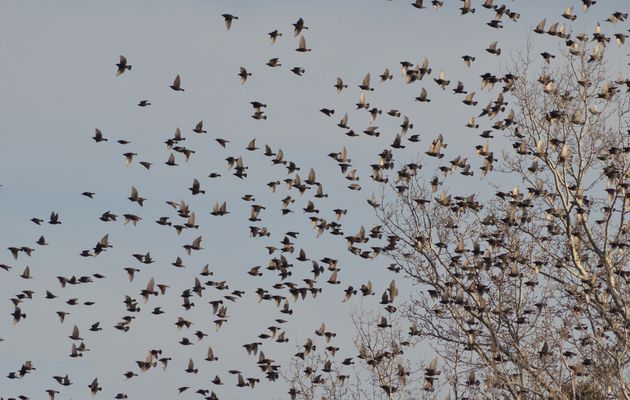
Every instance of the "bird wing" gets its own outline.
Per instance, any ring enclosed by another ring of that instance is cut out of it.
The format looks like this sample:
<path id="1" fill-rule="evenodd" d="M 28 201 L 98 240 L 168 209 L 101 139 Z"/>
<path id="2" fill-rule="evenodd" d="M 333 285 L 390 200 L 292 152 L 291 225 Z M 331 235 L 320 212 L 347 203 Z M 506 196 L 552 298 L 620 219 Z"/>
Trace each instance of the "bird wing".
<path id="1" fill-rule="evenodd" d="M 309 171 L 308 177 L 308 181 L 313 182 L 316 180 L 316 174 L 313 168 L 312 167 Z"/>
<path id="2" fill-rule="evenodd" d="M 347 149 L 343 146 L 340 152 L 340 156 L 339 158 L 344 161 L 347 160 Z"/>
<path id="3" fill-rule="evenodd" d="M 395 280 L 392 280 L 389 285 L 390 295 L 392 298 L 396 296 L 398 293 L 398 292 Z"/>
<path id="4" fill-rule="evenodd" d="M 104 247 L 106 247 L 108 244 L 108 234 L 107 234 L 103 236 L 99 242 L 100 245 Z"/>
<path id="5" fill-rule="evenodd" d="M 330 277 L 329 281 L 334 282 L 338 281 L 337 280 L 337 271 L 333 271 Z"/>
<path id="6" fill-rule="evenodd" d="M 146 289 L 148 293 L 149 292 L 153 292 L 154 290 L 155 283 L 154 278 L 152 278 L 148 281 Z"/>
<path id="7" fill-rule="evenodd" d="M 429 369 L 432 371 L 435 371 L 437 368 L 437 357 L 433 357 L 433 358 L 429 364 L 429 368 L 426 369 Z"/>
<path id="8" fill-rule="evenodd" d="M 362 86 L 369 87 L 370 83 L 370 73 L 367 73 L 362 82 Z"/>

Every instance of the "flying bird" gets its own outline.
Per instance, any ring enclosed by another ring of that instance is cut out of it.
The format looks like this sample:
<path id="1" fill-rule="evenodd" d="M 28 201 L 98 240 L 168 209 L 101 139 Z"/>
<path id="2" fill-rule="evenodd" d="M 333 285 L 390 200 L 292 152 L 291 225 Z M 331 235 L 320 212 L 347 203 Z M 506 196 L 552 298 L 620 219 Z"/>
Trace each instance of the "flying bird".
<path id="1" fill-rule="evenodd" d="M 170 86 L 171 89 L 175 91 L 184 91 L 184 89 L 180 87 L 181 83 L 181 80 L 179 75 L 177 75 L 174 80 L 172 84 Z"/>
<path id="2" fill-rule="evenodd" d="M 116 65 L 117 67 L 116 76 L 118 76 L 122 74 L 127 70 L 131 70 L 132 66 L 128 64 L 126 57 L 122 55 L 120 55 L 120 57 L 119 61 Z"/>
<path id="3" fill-rule="evenodd" d="M 225 13 L 221 15 L 224 19 L 224 22 L 227 30 L 231 30 L 230 29 L 234 20 L 238 20 L 238 16 L 233 15 L 226 13 Z"/>

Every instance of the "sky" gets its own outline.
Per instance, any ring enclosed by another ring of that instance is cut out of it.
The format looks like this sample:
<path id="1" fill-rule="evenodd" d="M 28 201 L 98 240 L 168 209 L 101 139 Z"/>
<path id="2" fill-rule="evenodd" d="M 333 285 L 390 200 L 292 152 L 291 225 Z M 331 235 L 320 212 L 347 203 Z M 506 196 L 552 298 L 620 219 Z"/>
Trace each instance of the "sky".
<path id="1" fill-rule="evenodd" d="M 132 398 L 175 398 L 178 386 L 192 386 L 181 398 L 199 398 L 191 388 L 211 387 L 224 399 L 288 398 L 286 382 L 267 383 L 241 345 L 253 341 L 280 317 L 289 321 L 282 325 L 289 343 L 264 343 L 264 354 L 284 365 L 320 324 L 337 333 L 338 359 L 356 356 L 351 314 L 362 309 L 385 313 L 377 302 L 393 278 L 401 288 L 400 305 L 416 288 L 406 279 L 387 270 L 390 261 L 383 255 L 368 261 L 348 253 L 345 239 L 326 234 L 318 238 L 302 208 L 313 198 L 322 218 L 333 221 L 335 207 L 349 210 L 341 221 L 346 236 L 379 223 L 366 200 L 381 187 L 370 180 L 370 166 L 393 141 L 401 121 L 385 114 L 392 108 L 409 117 L 421 142 L 405 142 L 406 148 L 396 152 L 397 161 L 418 161 L 437 134 L 444 134 L 449 159 L 468 153 L 476 170 L 482 163 L 470 150 L 483 139 L 464 125 L 472 113 L 451 90 L 460 79 L 482 105 L 499 94 L 479 89 L 481 73 L 507 73 L 514 57 L 532 40 L 534 56 L 544 50 L 559 53 L 558 43 L 531 31 L 542 18 L 559 22 L 566 5 L 574 4 L 577 17 L 571 29 L 588 33 L 613 10 L 605 0 L 585 13 L 576 1 L 507 1 L 507 6 L 522 15 L 517 24 L 504 17 L 504 29 L 496 30 L 484 24 L 495 16 L 475 0 L 476 14 L 459 16 L 460 1 L 447 1 L 441 10 L 417 10 L 406 1 L 349 0 L 345 1 L 97 1 L 31 2 L 0 0 L 0 153 L 0 263 L 14 268 L 0 274 L 0 397 L 26 395 L 33 399 L 44 398 L 46 388 L 60 390 L 62 399 L 87 398 L 87 385 L 97 376 L 103 389 L 98 398 L 111 398 L 121 392 Z M 265 268 L 270 260 L 266 246 L 277 246 L 287 231 L 300 231 L 291 260 L 294 283 L 310 276 L 310 263 L 294 260 L 301 248 L 314 260 L 330 257 L 339 260 L 341 285 L 328 285 L 329 270 L 320 278 L 321 296 L 290 304 L 294 315 L 284 316 L 271 302 L 258 303 L 254 291 L 259 287 L 269 288 L 280 279 Z M 181 291 L 190 288 L 205 263 L 215 275 L 200 279 L 226 280 L 231 290 L 245 290 L 244 298 L 228 305 L 228 322 L 216 333 L 208 302 L 228 294 L 208 287 L 189 312 L 181 308 Z M 259 148 L 267 144 L 298 165 L 302 180 L 313 167 L 328 197 L 315 200 L 311 189 L 303 197 L 283 184 L 272 194 L 266 183 L 295 176 L 257 151 L 249 152 L 244 149 L 254 137 Z M 163 215 L 179 221 L 173 209 L 164 202 L 185 200 L 196 214 L 199 228 L 181 234 L 153 222 Z M 365 93 L 370 104 L 384 110 L 374 123 L 382 134 L 377 138 L 359 133 L 369 125 L 368 114 L 354 106 L 361 91 L 357 86 L 369 71 L 374 92 Z M 126 382 L 123 372 L 133 370 L 149 349 L 160 349 L 173 360 L 166 371 L 154 369 Z M 360 178 L 361 191 L 353 191 L 329 153 L 339 151 L 344 145 Z M 433 73 L 422 81 L 407 86 L 401 76 L 400 61 L 419 62 L 428 57 Z M 186 140 L 181 144 L 196 151 L 187 162 L 177 153 L 177 168 L 164 165 L 170 153 L 164 143 L 179 127 Z M 112 328 L 126 313 L 123 302 L 125 294 L 139 299 L 141 309 L 127 334 Z M 69 359 L 72 325 L 78 325 L 90 351 L 79 359 Z M 19 305 L 27 318 L 13 327 L 11 297 L 25 289 L 35 291 L 34 298 Z M 138 214 L 143 218 L 137 226 L 100 222 L 98 217 L 105 212 Z M 377 295 L 341 303 L 346 286 L 358 287 L 370 280 Z M 138 295 L 150 278 L 170 286 L 165 296 L 152 297 L 146 305 Z M 61 289 L 56 276 L 103 274 L 105 279 Z M 299 54 L 291 25 L 301 16 L 309 28 L 302 32 L 311 51 Z M 230 368 L 262 379 L 255 391 L 236 387 Z M 243 157 L 249 176 L 241 181 L 225 168 L 227 156 Z M 78 253 L 91 248 L 107 233 L 113 247 L 97 257 L 83 258 Z M 239 198 L 252 193 L 263 209 L 260 222 L 248 222 L 250 205 Z M 30 359 L 38 370 L 19 381 L 3 378 Z M 611 70 L 627 73 L 627 46 L 612 59 Z M 266 103 L 266 120 L 253 120 L 251 100 Z M 350 125 L 361 136 L 349 137 L 336 124 L 347 111 Z M 31 217 L 46 219 L 54 211 L 60 214 L 62 225 L 32 224 Z M 182 247 L 201 235 L 203 249 L 188 256 Z M 31 258 L 22 253 L 15 261 L 6 247 L 35 247 Z M 431 360 L 431 350 L 425 343 L 413 350 L 419 362 Z M 133 69 L 115 77 L 118 56 L 125 55 Z M 130 254 L 150 251 L 157 263 L 141 265 Z M 288 194 L 295 198 L 291 213 L 283 217 L 279 201 Z M 433 81 L 442 68 L 452 85 L 443 92 Z M 271 237 L 251 238 L 249 225 L 268 227 Z M 628 23 L 601 23 L 607 34 L 626 31 Z M 178 315 L 195 322 L 191 330 L 178 331 L 174 325 Z M 230 214 L 220 217 L 210 216 L 213 205 L 225 201 Z M 143 207 L 128 200 L 132 185 L 147 199 Z M 64 389 L 51 376 L 69 374 L 75 384 Z M 422 174 L 430 180 L 439 164 L 427 159 Z M 503 52 L 499 58 L 483 50 L 496 39 Z M 193 197 L 188 189 L 196 177 L 206 193 Z M 220 360 L 216 364 L 202 361 L 210 344 Z M 190 357 L 201 370 L 195 376 L 183 372 Z M 413 100 L 425 86 L 432 101 L 421 104 Z M 253 75 L 242 86 L 237 75 L 242 65 Z M 239 16 L 228 31 L 223 22 L 222 13 Z M 338 76 L 349 86 L 338 95 L 333 86 Z M 263 277 L 250 277 L 245 271 L 261 264 Z M 64 304 L 70 298 L 96 302 L 91 306 Z M 133 282 L 128 281 L 124 267 L 140 268 Z M 277 29 L 284 34 L 271 46 L 267 33 Z M 109 141 L 96 143 L 91 139 L 97 127 Z M 394 78 L 381 84 L 378 76 L 388 67 Z M 477 57 L 469 69 L 460 59 L 465 53 Z M 183 93 L 168 88 L 179 73 Z M 215 389 L 209 382 L 218 373 L 226 384 Z M 199 328 L 209 335 L 198 344 L 192 333 Z M 478 191 L 466 180 L 455 192 Z M 277 56 L 282 66 L 273 69 L 264 64 Z M 208 134 L 191 132 L 201 119 Z M 138 153 L 129 167 L 124 160 L 125 152 Z M 29 265 L 33 279 L 25 280 L 18 276 Z M 184 335 L 196 343 L 193 347 L 177 344 Z M 90 324 L 101 321 L 102 332 L 88 332 Z M 289 70 L 297 65 L 306 69 L 301 78 Z M 319 112 L 322 107 L 336 110 L 331 118 Z M 179 255 L 187 268 L 170 266 Z M 159 317 L 149 313 L 158 305 L 166 312 Z M 62 325 L 55 311 L 70 312 Z M 46 289 L 60 297 L 51 301 L 44 298 Z M 147 171 L 137 161 L 149 161 L 155 165 Z M 490 183 L 476 176 L 473 181 L 481 187 Z M 153 104 L 147 108 L 136 106 L 144 98 Z M 94 200 L 81 195 L 83 191 L 96 192 Z M 50 245 L 34 244 L 42 234 Z M 225 149 L 214 138 L 229 139 Z M 209 179 L 211 171 L 222 175 Z"/>

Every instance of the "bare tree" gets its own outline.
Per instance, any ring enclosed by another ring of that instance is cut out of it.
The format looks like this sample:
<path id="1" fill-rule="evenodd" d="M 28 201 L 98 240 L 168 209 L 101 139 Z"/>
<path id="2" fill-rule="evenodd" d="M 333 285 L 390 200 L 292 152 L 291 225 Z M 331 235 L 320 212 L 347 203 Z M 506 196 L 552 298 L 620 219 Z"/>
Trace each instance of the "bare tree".
<path id="1" fill-rule="evenodd" d="M 358 350 L 358 358 L 365 364 L 367 379 L 370 383 L 373 390 L 372 398 L 383 398 L 388 400 L 411 398 L 413 392 L 417 392 L 415 376 L 416 372 L 405 351 L 411 344 L 406 333 L 402 331 L 400 314 L 392 313 L 388 316 L 375 314 L 370 312 L 362 312 L 354 315 L 353 319 L 357 334 L 355 341 L 355 346 Z"/>
<path id="2" fill-rule="evenodd" d="M 363 310 L 353 314 L 353 320 L 356 331 L 356 336 L 354 341 L 357 357 L 346 357 L 341 360 L 335 360 L 330 352 L 331 346 L 324 348 L 310 339 L 301 347 L 292 360 L 290 374 L 284 377 L 291 387 L 290 392 L 294 398 L 306 400 L 333 399 L 372 399 L 395 400 L 418 398 L 417 393 L 422 393 L 418 378 L 420 369 L 417 362 L 413 362 L 405 351 L 413 345 L 409 340 L 410 336 L 402 329 L 403 318 L 400 313 L 393 312 L 388 315 L 378 315 L 372 312 Z"/>
<path id="3" fill-rule="evenodd" d="M 444 178 L 427 181 L 406 166 L 397 171 L 398 181 L 384 191 L 382 202 L 374 206 L 385 228 L 396 244 L 385 249 L 401 270 L 421 288 L 404 310 L 415 326 L 412 334 L 433 344 L 441 357 L 443 383 L 450 387 L 455 398 L 541 399 L 630 398 L 629 333 L 630 275 L 628 250 L 630 198 L 630 129 L 630 80 L 612 77 L 605 62 L 605 41 L 580 36 L 567 42 L 557 62 L 539 67 L 526 55 L 516 59 L 510 72 L 501 77 L 484 76 L 484 85 L 502 84 L 501 93 L 481 112 L 509 144 L 499 157 L 491 151 L 488 142 L 475 147 L 488 188 L 495 188 L 495 196 L 484 195 L 478 181 L 471 185 L 470 167 L 458 157 L 439 170 L 446 171 Z M 426 154 L 440 159 L 445 142 L 440 136 Z"/>
<path id="4" fill-rule="evenodd" d="M 331 399 L 359 399 L 350 386 L 350 382 L 345 381 L 351 376 L 344 374 L 341 368 L 331 359 L 315 349 L 304 356 L 297 356 L 292 359 L 290 368 L 289 375 L 284 377 L 291 385 L 289 392 L 292 399 L 311 400 L 317 400 L 322 398 Z"/>
<path id="5" fill-rule="evenodd" d="M 298 347 L 297 352 L 292 359 L 288 374 L 282 376 L 290 386 L 289 393 L 291 399 L 310 400 L 316 400 L 323 399 L 336 400 L 347 399 L 356 400 L 366 397 L 361 395 L 365 392 L 357 380 L 352 358 L 348 358 L 340 362 L 335 359 L 336 352 L 340 349 L 330 342 L 337 335 L 326 330 L 323 323 L 315 333 L 324 339 L 308 338 L 304 345 Z"/>

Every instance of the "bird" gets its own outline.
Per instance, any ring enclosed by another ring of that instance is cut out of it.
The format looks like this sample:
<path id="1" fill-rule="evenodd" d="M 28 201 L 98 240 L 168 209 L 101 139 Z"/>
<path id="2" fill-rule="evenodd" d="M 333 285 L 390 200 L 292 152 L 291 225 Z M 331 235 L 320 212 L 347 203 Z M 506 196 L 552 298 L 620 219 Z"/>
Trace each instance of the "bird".
<path id="1" fill-rule="evenodd" d="M 460 9 L 462 15 L 464 15 L 470 13 L 475 13 L 475 9 L 473 8 L 471 8 L 471 0 L 462 0 L 464 4 L 463 5 Z"/>
<path id="2" fill-rule="evenodd" d="M 53 380 L 54 378 L 60 385 L 64 386 L 68 386 L 72 385 L 72 383 L 67 374 L 64 376 L 53 376 Z"/>
<path id="3" fill-rule="evenodd" d="M 442 69 L 439 74 L 438 78 L 434 79 L 435 82 L 444 90 L 446 89 L 444 88 L 450 84 L 450 80 L 446 80 L 445 77 L 444 71 Z"/>
<path id="4" fill-rule="evenodd" d="M 566 8 L 562 15 L 562 17 L 571 21 L 574 21 L 577 17 L 577 16 L 573 14 L 573 6 L 571 5 Z"/>
<path id="5" fill-rule="evenodd" d="M 98 378 L 95 378 L 88 387 L 90 388 L 90 392 L 92 396 L 94 396 L 100 391 L 102 391 L 102 387 L 99 386 L 98 382 Z"/>
<path id="6" fill-rule="evenodd" d="M 192 187 L 188 189 L 191 191 L 192 195 L 203 194 L 207 193 L 204 191 L 206 190 L 201 190 L 200 187 L 200 182 L 195 178 L 193 181 Z"/>
<path id="7" fill-rule="evenodd" d="M 428 94 L 425 88 L 423 87 L 422 86 L 419 97 L 414 98 L 417 100 L 415 101 L 424 102 L 429 102 L 432 100 L 428 98 Z"/>
<path id="8" fill-rule="evenodd" d="M 416 0 L 412 3 L 411 4 L 412 6 L 418 9 L 423 9 L 427 8 L 423 5 L 424 0 Z"/>
<path id="9" fill-rule="evenodd" d="M 171 166 L 176 166 L 178 165 L 175 160 L 174 154 L 170 152 L 168 160 L 165 163 L 166 165 Z"/>
<path id="10" fill-rule="evenodd" d="M 251 76 L 253 75 L 244 68 L 245 67 L 240 67 L 240 71 L 238 75 L 240 78 L 241 85 L 242 84 L 244 84 L 249 76 Z"/>
<path id="11" fill-rule="evenodd" d="M 283 36 L 281 35 L 283 34 L 276 29 L 273 31 L 268 33 L 270 39 L 271 45 L 275 44 L 277 38 Z"/>
<path id="12" fill-rule="evenodd" d="M 471 92 L 467 94 L 465 98 L 462 102 L 467 105 L 471 106 L 475 106 L 479 103 L 478 102 L 473 100 L 473 98 L 475 94 L 475 92 Z"/>
<path id="13" fill-rule="evenodd" d="M 370 75 L 368 72 L 364 78 L 362 82 L 359 86 L 362 90 L 372 91 L 375 89 L 370 87 Z"/>
<path id="14" fill-rule="evenodd" d="M 227 30 L 231 30 L 230 29 L 234 20 L 238 20 L 238 16 L 233 15 L 226 13 L 225 13 L 221 15 L 224 19 L 224 22 Z"/>
<path id="15" fill-rule="evenodd" d="M 380 75 L 379 75 L 381 79 L 381 83 L 385 82 L 385 81 L 393 79 L 393 75 L 390 72 L 388 68 L 385 68 L 384 72 Z"/>
<path id="16" fill-rule="evenodd" d="M 493 54 L 499 56 L 501 53 L 501 49 L 499 48 L 497 48 L 497 41 L 495 41 L 491 43 L 486 50 L 488 53 Z"/>
<path id="17" fill-rule="evenodd" d="M 74 324 L 73 329 L 71 334 L 69 337 L 70 339 L 75 340 L 84 340 L 80 336 L 79 330 L 77 326 L 75 325 Z"/>
<path id="18" fill-rule="evenodd" d="M 301 76 L 305 73 L 305 69 L 301 67 L 293 67 L 290 71 L 299 76 Z"/>
<path id="19" fill-rule="evenodd" d="M 265 64 L 268 65 L 270 67 L 278 67 L 282 65 L 279 61 L 279 58 L 272 58 Z"/>
<path id="20" fill-rule="evenodd" d="M 93 138 L 94 141 L 98 143 L 99 142 L 107 141 L 107 138 L 104 137 L 100 129 L 96 128 L 95 130 L 95 134 Z"/>
<path id="21" fill-rule="evenodd" d="M 211 347 L 208 348 L 207 356 L 205 360 L 208 361 L 218 361 L 218 357 L 215 356 L 213 351 Z"/>
<path id="22" fill-rule="evenodd" d="M 143 206 L 144 202 L 146 199 L 142 197 L 139 196 L 139 193 L 135 186 L 132 186 L 130 195 L 128 198 L 130 201 L 138 203 L 141 207 Z"/>
<path id="23" fill-rule="evenodd" d="M 225 215 L 229 213 L 230 212 L 226 210 L 226 203 L 225 200 L 222 204 L 216 203 L 215 204 L 211 213 L 209 214 L 216 216 L 221 216 Z"/>
<path id="24" fill-rule="evenodd" d="M 477 57 L 466 55 L 462 56 L 462 60 L 463 59 L 466 66 L 469 67 L 471 66 L 472 62 L 474 62 L 476 58 Z"/>
<path id="25" fill-rule="evenodd" d="M 137 153 L 129 152 L 125 153 L 123 155 L 125 158 L 125 160 L 126 166 L 132 165 L 131 164 L 133 160 L 133 157 L 137 155 Z"/>
<path id="26" fill-rule="evenodd" d="M 343 83 L 343 81 L 341 78 L 337 77 L 336 80 L 336 84 L 334 85 L 337 90 L 337 93 L 341 93 L 341 92 L 343 89 L 348 87 L 348 85 Z"/>
<path id="27" fill-rule="evenodd" d="M 540 34 L 544 34 L 545 32 L 546 18 L 544 19 L 538 23 L 534 30 L 534 32 Z"/>
<path id="28" fill-rule="evenodd" d="M 184 89 L 180 87 L 181 83 L 181 80 L 179 75 L 177 75 L 174 80 L 172 84 L 170 86 L 171 89 L 175 91 L 184 91 Z"/>
<path id="29" fill-rule="evenodd" d="M 301 33 L 303 29 L 308 29 L 308 27 L 304 25 L 304 21 L 301 17 L 293 24 L 294 28 L 294 36 L 296 37 Z"/>
<path id="30" fill-rule="evenodd" d="M 201 134 L 203 133 L 207 133 L 207 131 L 203 129 L 203 120 L 199 122 L 198 122 L 193 130 L 193 132 Z"/>
<path id="31" fill-rule="evenodd" d="M 305 36 L 300 36 L 299 41 L 298 47 L 296 50 L 296 51 L 301 52 L 310 52 L 311 50 L 311 49 L 306 47 L 306 39 L 303 37 Z"/>
<path id="32" fill-rule="evenodd" d="M 551 54 L 547 52 L 543 52 L 539 54 L 543 57 L 543 58 L 546 63 L 548 64 L 549 63 L 551 59 L 555 58 L 555 55 Z"/>
<path id="33" fill-rule="evenodd" d="M 132 66 L 128 64 L 126 57 L 120 54 L 119 61 L 116 65 L 117 67 L 116 76 L 118 76 L 122 74 L 127 70 L 131 70 Z"/>
<path id="34" fill-rule="evenodd" d="M 199 370 L 198 369 L 194 367 L 194 363 L 191 357 L 188 362 L 188 365 L 185 371 L 184 372 L 197 374 Z"/>
<path id="35" fill-rule="evenodd" d="M 200 236 L 193 241 L 191 245 L 185 245 L 183 246 L 190 256 L 191 250 L 202 250 L 201 243 L 202 237 Z"/>
<path id="36" fill-rule="evenodd" d="M 52 225 L 57 225 L 61 224 L 61 221 L 59 221 L 59 217 L 58 213 L 52 212 L 50 216 L 49 221 L 48 223 Z"/>

